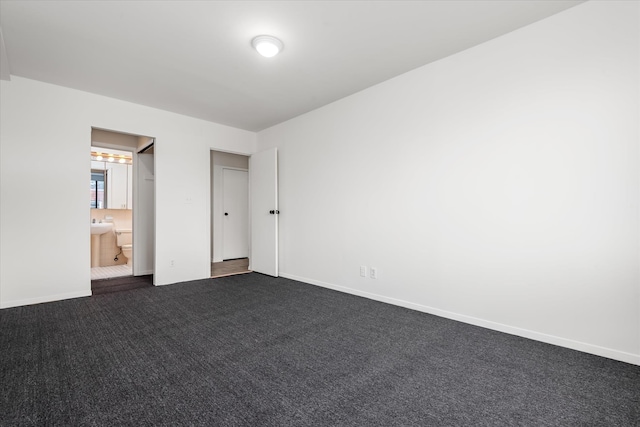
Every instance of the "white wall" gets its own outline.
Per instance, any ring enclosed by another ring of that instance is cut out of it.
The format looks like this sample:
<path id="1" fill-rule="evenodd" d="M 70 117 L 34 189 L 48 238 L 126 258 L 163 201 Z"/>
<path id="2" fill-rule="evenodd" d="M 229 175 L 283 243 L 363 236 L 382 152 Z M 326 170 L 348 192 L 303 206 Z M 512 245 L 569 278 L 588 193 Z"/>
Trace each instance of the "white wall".
<path id="1" fill-rule="evenodd" d="M 365 296 L 528 337 L 634 363 L 640 363 L 639 213 L 639 42 L 637 2 L 588 2 L 542 21 L 411 72 L 259 133 L 258 150 L 279 146 L 280 200 L 280 273 L 284 276 Z M 359 277 L 360 265 L 378 268 L 379 279 Z"/>
<path id="2" fill-rule="evenodd" d="M 156 235 L 155 284 L 165 284 L 210 277 L 209 242 L 210 230 L 209 151 L 213 149 L 249 154 L 255 150 L 255 133 L 241 130 L 105 97 L 13 76 L 11 81 L 0 81 L 0 236 L 0 306 L 5 307 L 86 295 L 90 294 L 90 273 L 89 192 L 91 127 L 155 137 Z"/>

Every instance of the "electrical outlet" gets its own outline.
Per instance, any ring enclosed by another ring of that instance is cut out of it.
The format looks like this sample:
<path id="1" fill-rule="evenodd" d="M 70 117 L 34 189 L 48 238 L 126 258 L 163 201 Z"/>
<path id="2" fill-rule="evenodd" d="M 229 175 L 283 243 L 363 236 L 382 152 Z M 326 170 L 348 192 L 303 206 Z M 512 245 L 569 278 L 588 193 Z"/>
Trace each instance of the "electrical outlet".
<path id="1" fill-rule="evenodd" d="M 371 267 L 370 270 L 370 278 L 373 279 L 377 279 L 378 273 L 377 268 Z"/>
<path id="2" fill-rule="evenodd" d="M 360 276 L 363 277 L 367 277 L 367 267 L 365 266 L 360 266 Z"/>
<path id="3" fill-rule="evenodd" d="M 175 263 L 174 259 L 173 261 L 172 259 L 170 262 L 170 267 L 174 267 Z"/>

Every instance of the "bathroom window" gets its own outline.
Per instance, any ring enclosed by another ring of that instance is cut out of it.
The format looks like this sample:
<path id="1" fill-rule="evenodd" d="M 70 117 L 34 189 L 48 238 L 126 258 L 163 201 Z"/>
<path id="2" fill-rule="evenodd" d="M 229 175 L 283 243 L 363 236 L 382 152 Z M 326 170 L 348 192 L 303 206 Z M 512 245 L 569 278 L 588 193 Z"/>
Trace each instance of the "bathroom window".
<path id="1" fill-rule="evenodd" d="M 104 208 L 105 206 L 106 195 L 105 182 L 105 176 L 104 171 L 92 170 L 91 173 L 91 181 L 90 185 L 91 197 L 91 208 Z"/>

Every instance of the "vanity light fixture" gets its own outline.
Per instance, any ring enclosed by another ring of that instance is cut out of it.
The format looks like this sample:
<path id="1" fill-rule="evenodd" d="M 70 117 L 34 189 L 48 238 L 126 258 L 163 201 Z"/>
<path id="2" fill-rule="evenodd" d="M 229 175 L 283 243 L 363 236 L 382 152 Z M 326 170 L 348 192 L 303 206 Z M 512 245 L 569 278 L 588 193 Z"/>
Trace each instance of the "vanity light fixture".
<path id="1" fill-rule="evenodd" d="M 118 161 L 118 163 L 132 165 L 132 156 L 125 154 L 114 154 L 107 152 L 91 151 L 91 161 L 104 161 L 113 162 Z"/>
<path id="2" fill-rule="evenodd" d="M 282 50 L 284 46 L 282 42 L 275 37 L 267 35 L 262 35 L 255 37 L 252 41 L 252 46 L 263 56 L 268 57 L 272 57 L 278 54 Z"/>

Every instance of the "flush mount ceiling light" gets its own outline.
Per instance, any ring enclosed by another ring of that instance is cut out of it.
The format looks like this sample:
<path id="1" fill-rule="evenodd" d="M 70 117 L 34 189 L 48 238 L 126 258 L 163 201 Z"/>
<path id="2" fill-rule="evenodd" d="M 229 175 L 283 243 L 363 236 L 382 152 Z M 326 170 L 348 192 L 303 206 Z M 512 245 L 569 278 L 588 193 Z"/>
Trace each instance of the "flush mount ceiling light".
<path id="1" fill-rule="evenodd" d="M 276 55 L 283 49 L 284 45 L 280 40 L 275 37 L 266 35 L 256 36 L 252 41 L 252 46 L 263 56 L 268 57 L 272 57 Z"/>

